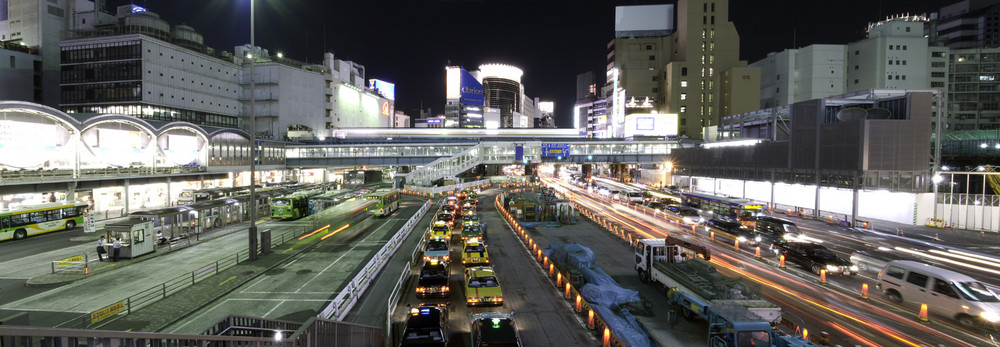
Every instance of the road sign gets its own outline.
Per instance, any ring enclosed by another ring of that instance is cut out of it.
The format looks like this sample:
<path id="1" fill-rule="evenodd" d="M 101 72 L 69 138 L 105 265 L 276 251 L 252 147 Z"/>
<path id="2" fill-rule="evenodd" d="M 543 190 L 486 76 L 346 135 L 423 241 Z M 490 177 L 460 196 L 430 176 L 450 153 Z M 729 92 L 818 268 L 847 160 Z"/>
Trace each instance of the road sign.
<path id="1" fill-rule="evenodd" d="M 570 153 L 570 145 L 563 143 L 541 143 L 541 157 L 569 157 Z"/>

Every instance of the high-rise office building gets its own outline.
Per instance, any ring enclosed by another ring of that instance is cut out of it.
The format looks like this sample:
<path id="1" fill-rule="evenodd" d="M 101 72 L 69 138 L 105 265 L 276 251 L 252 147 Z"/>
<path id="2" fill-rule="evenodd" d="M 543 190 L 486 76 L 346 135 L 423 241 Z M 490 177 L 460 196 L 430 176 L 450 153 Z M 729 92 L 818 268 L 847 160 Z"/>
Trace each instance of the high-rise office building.
<path id="1" fill-rule="evenodd" d="M 676 6 L 677 20 L 675 27 L 673 20 L 674 5 L 621 6 L 616 8 L 616 37 L 609 45 L 608 87 L 611 94 L 609 130 L 610 137 L 623 137 L 625 116 L 631 112 L 624 107 L 632 100 L 649 100 L 650 108 L 636 111 L 679 114 L 679 135 L 702 139 L 702 128 L 718 124 L 722 116 L 754 110 L 758 105 L 757 88 L 721 97 L 723 85 L 740 85 L 759 78 L 758 69 L 742 69 L 726 73 L 732 68 L 746 67 L 746 62 L 739 60 L 739 37 L 732 22 L 728 21 L 728 2 L 711 0 L 679 0 Z M 724 78 L 736 79 L 724 82 Z"/>
<path id="2" fill-rule="evenodd" d="M 446 71 L 446 88 L 445 121 L 444 127 L 479 128 L 484 127 L 484 86 L 471 74 L 460 66 L 447 66 Z"/>
<path id="3" fill-rule="evenodd" d="M 760 68 L 760 108 L 766 108 L 843 94 L 845 85 L 846 45 L 820 44 L 816 44 L 796 49 L 787 49 L 780 52 L 768 54 L 765 58 L 752 63 L 748 66 Z"/>
<path id="4" fill-rule="evenodd" d="M 1000 1 L 994 0 L 963 0 L 941 8 L 936 17 L 932 16 L 932 20 L 925 33 L 933 45 L 945 46 L 953 49 L 957 49 L 1000 46 Z"/>
<path id="5" fill-rule="evenodd" d="M 515 112 L 519 118 L 522 114 L 523 89 L 521 82 L 522 70 L 513 66 L 502 64 L 484 64 L 479 67 L 478 77 L 482 83 L 485 93 L 485 107 L 496 108 L 500 110 L 500 127 L 505 128 L 515 127 Z"/>
<path id="6" fill-rule="evenodd" d="M 60 54 L 59 41 L 63 39 L 67 30 L 71 25 L 76 13 L 88 12 L 88 7 L 95 7 L 95 2 L 71 0 L 0 0 L 0 41 L 22 46 L 30 50 L 35 56 L 18 54 L 18 49 L 9 50 L 0 46 L 0 50 L 6 51 L 3 55 L 7 58 L 13 57 L 13 67 L 4 66 L 2 73 L 6 85 L 10 78 L 19 78 L 15 83 L 23 90 L 19 91 L 0 87 L 0 99 L 16 99 L 41 103 L 53 107 L 58 107 L 60 96 Z M 30 92 L 31 98 L 25 98 L 24 87 Z M 96 6 L 103 7 L 104 0 L 98 0 Z"/>

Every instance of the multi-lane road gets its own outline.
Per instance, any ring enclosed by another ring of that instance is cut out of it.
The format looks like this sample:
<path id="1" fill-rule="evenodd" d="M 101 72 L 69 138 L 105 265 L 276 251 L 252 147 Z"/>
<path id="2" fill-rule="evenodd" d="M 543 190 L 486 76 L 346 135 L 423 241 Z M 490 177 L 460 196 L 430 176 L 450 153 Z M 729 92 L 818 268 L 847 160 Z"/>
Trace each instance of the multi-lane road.
<path id="1" fill-rule="evenodd" d="M 669 234 L 697 241 L 710 247 L 713 253 L 712 262 L 722 272 L 731 276 L 744 276 L 761 284 L 767 297 L 802 320 L 800 325 L 814 334 L 825 331 L 831 335 L 831 343 L 847 345 L 922 345 L 965 346 L 993 345 L 989 331 L 982 328 L 961 326 L 950 318 L 932 316 L 929 325 L 917 321 L 917 305 L 891 303 L 875 290 L 874 272 L 865 272 L 856 276 L 830 276 L 826 285 L 819 284 L 817 275 L 791 264 L 780 270 L 774 255 L 764 251 L 760 260 L 755 258 L 754 250 L 742 245 L 741 251 L 736 251 L 732 239 L 717 231 L 715 241 L 709 240 L 708 232 L 703 228 L 679 227 L 671 219 L 645 210 L 640 207 L 630 207 L 599 197 L 555 179 L 547 179 L 550 185 L 557 186 L 577 203 L 625 226 L 640 237 L 663 237 Z M 798 226 L 805 234 L 823 244 L 842 257 L 849 258 L 852 251 L 888 249 L 893 253 L 913 253 L 925 257 L 938 257 L 950 260 L 949 265 L 958 267 L 967 260 L 930 253 L 932 249 L 940 250 L 936 245 L 904 238 L 835 226 L 813 221 L 798 221 Z M 978 274 L 983 281 L 997 283 L 995 275 L 988 271 Z M 869 286 L 869 300 L 860 299 L 861 288 L 866 282 Z M 984 268 L 991 268 L 984 264 L 977 264 Z"/>

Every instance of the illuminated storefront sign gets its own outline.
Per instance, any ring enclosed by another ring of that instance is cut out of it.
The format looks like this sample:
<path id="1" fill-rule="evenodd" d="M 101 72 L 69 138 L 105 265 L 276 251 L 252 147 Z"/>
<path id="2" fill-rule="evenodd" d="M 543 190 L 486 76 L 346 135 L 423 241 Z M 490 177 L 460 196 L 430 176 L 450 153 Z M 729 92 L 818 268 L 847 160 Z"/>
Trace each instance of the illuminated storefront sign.
<path id="1" fill-rule="evenodd" d="M 474 77 L 464 69 L 460 69 L 461 78 L 460 97 L 460 103 L 465 104 L 482 106 L 485 102 L 483 85 Z"/>

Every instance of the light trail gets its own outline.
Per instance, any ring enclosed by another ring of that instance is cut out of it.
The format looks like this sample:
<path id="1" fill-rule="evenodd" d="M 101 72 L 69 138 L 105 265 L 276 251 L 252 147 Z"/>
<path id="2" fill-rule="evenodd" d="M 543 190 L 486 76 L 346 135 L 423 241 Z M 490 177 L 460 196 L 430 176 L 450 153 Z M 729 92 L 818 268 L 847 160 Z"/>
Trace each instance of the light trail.
<path id="1" fill-rule="evenodd" d="M 334 231 L 333 232 L 322 237 L 321 240 L 324 240 L 330 237 L 347 228 L 350 227 L 350 224 L 347 224 L 342 227 Z"/>
<path id="2" fill-rule="evenodd" d="M 948 263 L 973 269 L 994 274 L 1000 274 L 1000 271 L 969 264 L 948 258 L 937 256 L 930 255 L 925 252 L 909 249 L 901 247 L 895 247 L 896 250 L 920 256 L 926 258 Z"/>
<path id="3" fill-rule="evenodd" d="M 330 226 L 329 224 L 316 230 L 308 234 L 302 236 L 298 238 L 298 240 L 302 240 L 311 236 L 312 236 L 321 231 L 329 228 Z"/>

